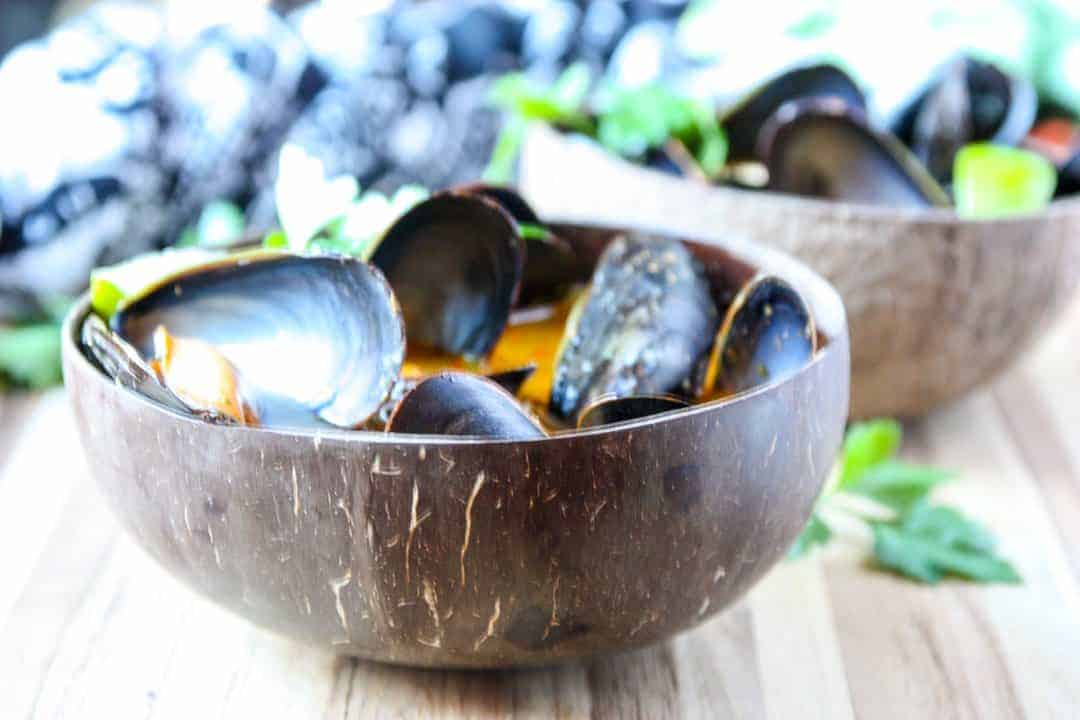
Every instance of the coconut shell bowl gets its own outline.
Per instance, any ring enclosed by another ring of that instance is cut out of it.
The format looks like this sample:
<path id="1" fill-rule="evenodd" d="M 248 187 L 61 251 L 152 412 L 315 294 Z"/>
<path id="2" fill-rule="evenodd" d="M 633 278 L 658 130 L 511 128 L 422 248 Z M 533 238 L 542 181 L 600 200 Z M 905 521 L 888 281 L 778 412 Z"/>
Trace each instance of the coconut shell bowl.
<path id="1" fill-rule="evenodd" d="M 643 227 L 661 227 L 706 241 L 723 242 L 737 238 L 767 245 L 794 255 L 823 275 L 840 292 L 846 307 L 852 339 L 852 417 L 883 416 L 918 417 L 995 378 L 1036 341 L 1073 296 L 1080 274 L 1080 199 L 1057 199 L 1045 211 L 992 220 L 962 219 L 951 208 L 887 207 L 802 197 L 777 192 L 716 186 L 623 161 L 589 140 L 538 127 L 531 131 L 522 152 L 520 186 L 542 214 L 570 221 L 617 222 Z M 589 191 L 603 186 L 603 194 Z"/>
<path id="2" fill-rule="evenodd" d="M 420 383 L 398 406 L 390 420 L 397 432 L 343 429 L 323 423 L 295 428 L 215 422 L 148 397 L 104 371 L 85 345 L 89 302 L 85 297 L 66 320 L 63 342 L 65 380 L 91 471 L 117 518 L 141 546 L 182 583 L 261 627 L 331 652 L 410 666 L 491 668 L 550 664 L 655 643 L 704 621 L 737 600 L 781 558 L 802 528 L 836 456 L 848 413 L 849 347 L 843 304 L 829 284 L 799 262 L 775 250 L 734 242 L 721 246 L 683 242 L 700 267 L 720 311 L 733 303 L 733 291 L 765 272 L 798 291 L 816 322 L 816 348 L 798 368 L 751 388 L 645 416 L 615 412 L 577 429 L 534 433 L 530 424 L 514 438 L 474 436 L 451 423 L 444 434 L 413 434 L 433 407 L 419 402 L 427 395 L 490 384 L 481 378 Z M 551 226 L 587 278 L 606 247 L 630 234 L 598 227 Z M 191 298 L 198 288 L 168 286 L 176 298 Z M 229 286 L 237 293 L 262 269 Z M 483 402 L 511 397 L 499 389 Z M 434 410 L 456 407 L 457 396 Z M 396 291 L 395 272 L 383 269 Z"/>

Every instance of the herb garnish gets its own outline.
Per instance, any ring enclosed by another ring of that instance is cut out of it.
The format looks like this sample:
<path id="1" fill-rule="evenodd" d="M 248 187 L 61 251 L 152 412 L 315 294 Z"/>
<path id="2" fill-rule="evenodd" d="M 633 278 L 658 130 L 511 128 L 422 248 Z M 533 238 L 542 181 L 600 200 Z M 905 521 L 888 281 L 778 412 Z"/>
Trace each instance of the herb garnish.
<path id="1" fill-rule="evenodd" d="M 934 584 L 947 575 L 976 582 L 1018 583 L 1022 580 L 1014 567 L 995 553 L 995 538 L 989 532 L 954 508 L 934 503 L 930 497 L 932 490 L 950 479 L 950 474 L 938 469 L 908 464 L 895 459 L 903 437 L 900 425 L 891 419 L 852 425 L 846 436 L 834 484 L 827 489 L 805 528 L 789 552 L 790 557 L 802 556 L 815 546 L 827 544 L 837 534 L 825 517 L 843 513 L 865 523 L 871 532 L 873 557 L 880 568 L 923 583 Z M 843 502 L 856 495 L 862 503 Z"/>

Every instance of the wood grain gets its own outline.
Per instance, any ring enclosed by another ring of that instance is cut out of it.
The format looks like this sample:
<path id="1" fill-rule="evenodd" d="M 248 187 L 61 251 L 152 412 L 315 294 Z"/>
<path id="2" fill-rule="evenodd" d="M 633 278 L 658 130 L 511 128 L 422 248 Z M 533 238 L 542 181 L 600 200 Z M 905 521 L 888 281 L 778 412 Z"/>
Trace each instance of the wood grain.
<path id="1" fill-rule="evenodd" d="M 0 400 L 0 562 L 6 571 L 0 585 L 0 718 L 621 718 L 1067 718 L 1076 717 L 1080 699 L 1080 472 L 1080 305 L 1073 305 L 1067 320 L 1039 349 L 992 387 L 908 427 L 908 456 L 959 471 L 958 479 L 943 493 L 1000 534 L 1003 552 L 1017 564 L 1026 582 L 1021 587 L 976 587 L 953 582 L 926 589 L 862 567 L 864 538 L 850 537 L 803 561 L 782 564 L 732 610 L 663 646 L 560 667 L 500 673 L 418 671 L 334 657 L 258 630 L 184 589 L 122 535 L 88 478 L 64 398 L 58 393 Z"/>

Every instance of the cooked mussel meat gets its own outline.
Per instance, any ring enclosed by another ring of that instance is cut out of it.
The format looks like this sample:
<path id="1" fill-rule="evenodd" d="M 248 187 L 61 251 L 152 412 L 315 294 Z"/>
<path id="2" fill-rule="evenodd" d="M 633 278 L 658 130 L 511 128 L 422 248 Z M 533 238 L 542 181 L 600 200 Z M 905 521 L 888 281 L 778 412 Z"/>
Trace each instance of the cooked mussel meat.
<path id="1" fill-rule="evenodd" d="M 447 372 L 424 379 L 402 398 L 392 414 L 387 427 L 388 432 L 399 433 L 468 436 L 518 440 L 543 438 L 547 434 L 521 407 L 513 397 L 497 384 L 481 376 L 465 373 Z"/>
<path id="2" fill-rule="evenodd" d="M 718 324 L 718 315 L 703 268 L 681 242 L 631 233 L 617 238 L 607 247 L 600 259 L 589 290 L 570 317 L 556 362 L 549 407 L 555 417 L 572 420 L 585 405 L 606 394 L 617 396 L 672 393 L 695 394 L 696 368 L 708 352 Z"/>
<path id="3" fill-rule="evenodd" d="M 863 113 L 833 99 L 815 99 L 790 103 L 780 108 L 762 132 L 760 152 L 768 167 L 770 190 L 849 202 L 896 207 L 917 208 L 950 205 L 947 194 L 902 144 L 894 136 L 870 128 Z"/>
<path id="4" fill-rule="evenodd" d="M 386 232 L 371 255 L 371 263 L 384 272 L 400 303 L 410 344 L 441 351 L 450 355 L 482 358 L 489 353 L 503 332 L 518 296 L 525 260 L 524 244 L 516 223 L 497 203 L 475 195 L 442 193 L 418 204 L 394 223 Z"/>
<path id="5" fill-rule="evenodd" d="M 865 110 L 866 104 L 864 95 L 853 79 L 841 69 L 831 64 L 816 64 L 793 68 L 768 80 L 723 114 L 721 120 L 728 137 L 728 156 L 730 161 L 738 162 L 756 159 L 759 133 L 766 122 L 783 104 L 797 99 L 827 97 L 836 98 L 845 105 L 860 110 Z"/>
<path id="6" fill-rule="evenodd" d="M 992 64 L 961 56 L 947 64 L 933 82 L 900 116 L 895 125 L 896 135 L 909 146 L 916 157 L 924 163 L 934 177 L 945 183 L 951 178 L 955 155 L 966 144 L 979 141 L 1015 146 L 1023 140 L 1035 121 L 1038 103 L 1036 92 L 1030 83 L 1024 78 L 1007 74 Z"/>
<path id="7" fill-rule="evenodd" d="M 578 416 L 577 428 L 590 428 L 638 419 L 661 413 L 688 407 L 689 403 L 683 399 L 668 395 L 640 395 L 620 397 L 612 396 L 601 397 L 584 408 Z"/>
<path id="8" fill-rule="evenodd" d="M 350 428 L 358 426 L 379 408 L 399 375 L 406 345 L 399 307 L 381 273 L 358 259 L 325 256 L 303 257 L 280 254 L 258 253 L 229 257 L 174 275 L 123 305 L 112 317 L 111 328 L 145 357 L 155 356 L 154 337 L 160 327 L 176 338 L 203 343 L 221 355 L 243 380 L 246 400 L 265 425 L 301 425 L 318 418 L 333 425 Z"/>
<path id="9" fill-rule="evenodd" d="M 814 321 L 805 302 L 795 289 L 779 278 L 769 275 L 760 275 L 745 285 L 728 308 L 711 356 L 705 383 L 710 395 L 726 396 L 782 379 L 808 364 L 816 351 L 817 335 Z"/>

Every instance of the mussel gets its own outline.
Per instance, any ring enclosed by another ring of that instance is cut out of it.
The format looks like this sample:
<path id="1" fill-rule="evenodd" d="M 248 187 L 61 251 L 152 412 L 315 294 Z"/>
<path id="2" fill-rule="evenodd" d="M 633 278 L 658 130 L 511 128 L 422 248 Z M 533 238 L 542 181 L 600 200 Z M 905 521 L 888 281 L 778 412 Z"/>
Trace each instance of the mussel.
<path id="1" fill-rule="evenodd" d="M 683 399 L 668 395 L 636 395 L 622 397 L 610 396 L 602 397 L 586 406 L 578 416 L 577 428 L 590 428 L 633 420 L 661 413 L 688 407 L 689 403 Z"/>
<path id="2" fill-rule="evenodd" d="M 527 306 L 555 301 L 564 296 L 574 283 L 585 279 L 579 260 L 568 243 L 546 227 L 532 208 L 516 191 L 509 187 L 482 183 L 474 183 L 455 187 L 456 192 L 479 195 L 497 203 L 511 216 L 518 225 L 525 242 L 526 258 L 518 305 Z"/>
<path id="3" fill-rule="evenodd" d="M 795 372 L 810 362 L 817 348 L 817 337 L 815 323 L 805 302 L 795 289 L 779 278 L 769 275 L 760 275 L 745 285 L 728 308 L 709 362 L 705 385 L 712 396 L 724 396 L 749 390 L 760 385 L 776 381 Z"/>
<path id="4" fill-rule="evenodd" d="M 363 261 L 339 257 L 258 253 L 237 255 L 174 275 L 126 303 L 112 316 L 111 329 L 145 358 L 155 355 L 154 335 L 160 327 L 176 337 L 208 344 L 233 367 L 247 388 L 246 399 L 264 424 L 284 426 L 312 423 L 316 417 L 337 427 L 356 428 L 378 409 L 399 375 L 405 351 L 405 339 L 400 310 L 383 275 Z"/>
<path id="5" fill-rule="evenodd" d="M 815 64 L 791 69 L 770 79 L 722 114 L 721 121 L 728 137 L 728 156 L 730 161 L 737 162 L 760 159 L 756 157 L 759 133 L 766 122 L 782 104 L 798 99 L 827 97 L 836 98 L 846 106 L 865 111 L 866 103 L 864 95 L 853 79 L 841 69 L 831 64 Z"/>
<path id="6" fill-rule="evenodd" d="M 1037 95 L 1030 82 L 1021 77 L 1007 74 L 992 64 L 967 57 L 959 57 L 946 65 L 929 87 L 916 98 L 899 116 L 894 125 L 894 132 L 926 166 L 933 176 L 944 183 L 951 178 L 955 154 L 966 144 L 979 141 L 1015 146 L 1023 140 L 1035 121 L 1038 103 Z"/>
<path id="7" fill-rule="evenodd" d="M 676 393 L 692 396 L 696 391 L 696 372 L 703 357 L 708 354 L 718 323 L 718 315 L 702 265 L 677 241 L 634 234 L 620 236 L 607 247 L 598 264 L 588 292 L 568 320 L 566 332 L 556 360 L 549 409 L 556 418 L 572 421 L 583 407 L 602 396 L 611 394 L 617 396 Z"/>
<path id="8" fill-rule="evenodd" d="M 92 360 L 117 384 L 136 392 L 176 412 L 198 414 L 172 392 L 162 385 L 156 373 L 143 359 L 136 350 L 110 330 L 102 319 L 92 314 L 84 321 L 81 331 L 81 342 Z"/>
<path id="9" fill-rule="evenodd" d="M 384 272 L 401 305 L 410 343 L 456 356 L 482 358 L 490 352 L 501 335 L 517 300 L 525 261 L 524 243 L 513 219 L 496 203 L 475 195 L 442 193 L 420 203 L 396 221 L 386 232 L 371 255 L 371 263 Z"/>
<path id="10" fill-rule="evenodd" d="M 792 102 L 780 108 L 761 132 L 759 153 L 768 166 L 770 190 L 855 203 L 914 208 L 950 205 L 950 200 L 946 192 L 895 137 L 871 128 L 863 113 L 837 100 L 828 98 Z"/>
<path id="11" fill-rule="evenodd" d="M 402 433 L 465 436 L 520 440 L 546 437 L 546 433 L 521 407 L 513 397 L 497 384 L 480 376 L 466 373 L 449 372 L 432 376 L 421 381 L 401 399 L 391 416 L 387 428 L 387 432 Z"/>

